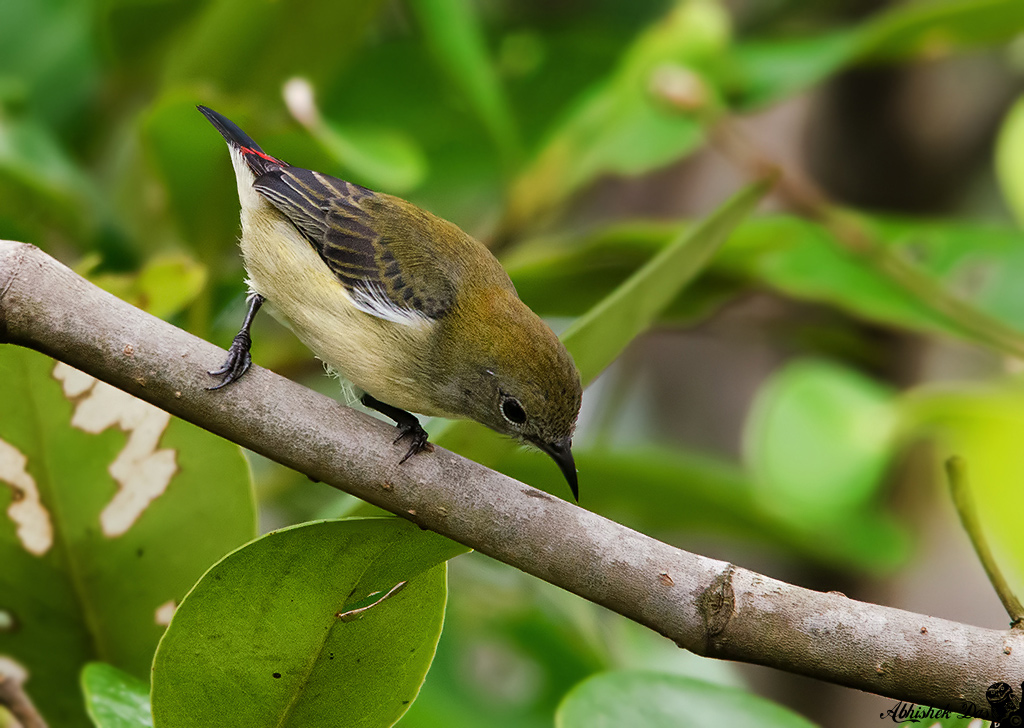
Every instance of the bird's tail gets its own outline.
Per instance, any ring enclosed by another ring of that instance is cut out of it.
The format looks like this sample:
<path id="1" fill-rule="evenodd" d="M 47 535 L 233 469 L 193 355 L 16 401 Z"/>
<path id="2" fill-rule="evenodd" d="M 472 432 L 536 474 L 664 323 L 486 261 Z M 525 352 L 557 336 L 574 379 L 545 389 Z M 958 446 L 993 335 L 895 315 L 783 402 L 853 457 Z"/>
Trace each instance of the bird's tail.
<path id="1" fill-rule="evenodd" d="M 196 108 L 208 119 L 221 134 L 232 149 L 237 149 L 242 155 L 253 174 L 258 177 L 270 170 L 272 164 L 279 167 L 290 166 L 282 161 L 268 155 L 243 131 L 233 122 L 221 114 L 207 107 L 200 105 Z"/>

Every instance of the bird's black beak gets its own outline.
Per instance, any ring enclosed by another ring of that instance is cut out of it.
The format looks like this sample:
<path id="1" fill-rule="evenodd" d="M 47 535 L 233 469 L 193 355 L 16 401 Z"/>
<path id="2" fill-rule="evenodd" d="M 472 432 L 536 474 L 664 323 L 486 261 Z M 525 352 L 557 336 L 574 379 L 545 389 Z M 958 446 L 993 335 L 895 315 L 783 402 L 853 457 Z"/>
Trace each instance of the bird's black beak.
<path id="1" fill-rule="evenodd" d="M 575 501 L 578 502 L 578 481 L 576 468 L 571 449 L 571 438 L 565 438 L 564 440 L 553 443 L 542 443 L 538 446 L 555 461 L 568 483 Z"/>

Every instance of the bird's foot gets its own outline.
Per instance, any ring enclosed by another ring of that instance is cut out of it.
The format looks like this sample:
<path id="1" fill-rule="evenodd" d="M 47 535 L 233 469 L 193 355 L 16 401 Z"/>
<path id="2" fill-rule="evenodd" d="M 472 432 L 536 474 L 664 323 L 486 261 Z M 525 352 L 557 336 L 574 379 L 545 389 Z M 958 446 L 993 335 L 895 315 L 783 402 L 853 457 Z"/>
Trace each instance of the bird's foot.
<path id="1" fill-rule="evenodd" d="M 228 356 L 224 363 L 219 369 L 208 372 L 210 376 L 221 377 L 221 381 L 215 385 L 208 387 L 207 390 L 216 390 L 235 382 L 247 372 L 252 362 L 250 353 L 251 343 L 251 338 L 249 334 L 243 331 L 236 335 L 228 351 Z"/>
<path id="2" fill-rule="evenodd" d="M 393 441 L 395 445 L 406 439 L 410 439 L 410 446 L 405 456 L 401 459 L 399 464 L 403 463 L 414 455 L 424 451 L 429 452 L 433 451 L 433 446 L 428 440 L 428 434 L 424 428 L 417 422 L 411 423 L 404 423 L 397 425 L 400 435 Z"/>
<path id="3" fill-rule="evenodd" d="M 415 416 L 406 411 L 378 400 L 368 393 L 364 393 L 361 398 L 362 404 L 383 414 L 396 422 L 398 434 L 392 444 L 396 444 L 406 439 L 410 439 L 410 445 L 409 449 L 399 464 L 403 463 L 415 454 L 425 451 L 429 452 L 433 451 L 433 445 L 428 442 L 428 435 Z"/>

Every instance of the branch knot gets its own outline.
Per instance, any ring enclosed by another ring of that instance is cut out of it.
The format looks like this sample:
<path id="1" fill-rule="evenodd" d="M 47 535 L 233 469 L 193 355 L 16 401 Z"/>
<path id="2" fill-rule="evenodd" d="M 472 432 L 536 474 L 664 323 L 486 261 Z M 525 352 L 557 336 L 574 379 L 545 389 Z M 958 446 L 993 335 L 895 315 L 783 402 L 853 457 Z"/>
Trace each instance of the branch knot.
<path id="1" fill-rule="evenodd" d="M 732 563 L 725 568 L 702 593 L 698 599 L 698 610 L 701 615 L 704 625 L 705 639 L 705 654 L 711 655 L 715 650 L 716 638 L 724 631 L 735 611 L 735 595 L 732 583 L 733 575 L 736 568 Z"/>

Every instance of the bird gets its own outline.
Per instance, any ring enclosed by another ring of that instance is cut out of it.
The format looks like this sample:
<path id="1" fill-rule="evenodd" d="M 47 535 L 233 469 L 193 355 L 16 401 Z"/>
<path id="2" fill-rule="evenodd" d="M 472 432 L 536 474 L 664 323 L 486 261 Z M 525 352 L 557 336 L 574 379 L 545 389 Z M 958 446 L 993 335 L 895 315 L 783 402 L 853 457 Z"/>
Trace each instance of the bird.
<path id="1" fill-rule="evenodd" d="M 361 391 L 361 403 L 395 421 L 399 433 L 393 444 L 409 441 L 400 463 L 432 447 L 417 415 L 472 420 L 548 454 L 557 464 L 578 503 L 578 476 L 571 447 L 582 398 L 580 375 L 569 352 L 545 322 L 521 301 L 505 269 L 485 246 L 453 224 L 405 200 L 315 171 L 293 166 L 264 152 L 244 131 L 223 115 L 201 104 L 197 108 L 225 138 L 236 178 L 241 220 L 240 247 L 249 289 L 247 313 L 222 366 L 208 373 L 218 381 L 208 389 L 220 389 L 240 379 L 251 366 L 251 324 L 263 304 L 317 356 Z"/>

